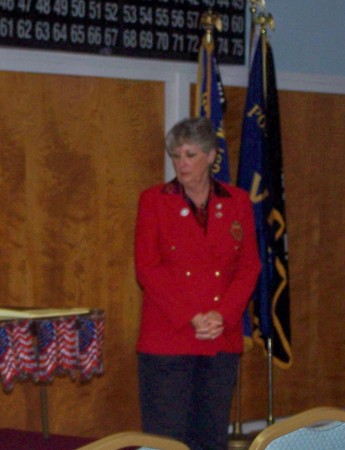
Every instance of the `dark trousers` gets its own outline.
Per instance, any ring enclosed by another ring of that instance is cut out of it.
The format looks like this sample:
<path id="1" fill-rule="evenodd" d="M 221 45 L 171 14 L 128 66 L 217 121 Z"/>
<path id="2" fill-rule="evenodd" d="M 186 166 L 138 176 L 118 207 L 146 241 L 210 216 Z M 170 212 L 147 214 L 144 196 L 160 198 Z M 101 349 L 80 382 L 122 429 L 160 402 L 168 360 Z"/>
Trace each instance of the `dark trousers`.
<path id="1" fill-rule="evenodd" d="M 177 356 L 155 355 L 139 353 L 139 369 L 140 397 L 143 428 L 145 432 L 169 436 L 186 443 L 193 450 L 227 450 L 229 419 L 232 393 L 236 380 L 239 354 L 220 353 L 215 356 Z"/>

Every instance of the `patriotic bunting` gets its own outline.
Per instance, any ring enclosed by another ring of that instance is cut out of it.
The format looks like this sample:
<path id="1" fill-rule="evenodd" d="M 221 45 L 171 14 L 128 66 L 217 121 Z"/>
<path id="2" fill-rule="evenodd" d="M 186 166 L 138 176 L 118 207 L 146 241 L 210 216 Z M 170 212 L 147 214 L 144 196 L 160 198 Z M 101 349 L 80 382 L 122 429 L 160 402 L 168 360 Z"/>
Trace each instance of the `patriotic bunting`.
<path id="1" fill-rule="evenodd" d="M 8 387 L 9 389 L 12 388 L 14 379 L 18 374 L 16 367 L 16 362 L 13 351 L 12 346 L 12 341 L 10 333 L 10 329 L 0 328 L 0 374 L 3 385 Z"/>
<path id="2" fill-rule="evenodd" d="M 56 325 L 55 321 L 49 320 L 44 320 L 38 323 L 38 368 L 39 366 L 38 375 L 38 380 L 45 382 L 50 381 L 58 366 L 57 351 Z"/>
<path id="3" fill-rule="evenodd" d="M 5 391 L 9 391 L 13 388 L 15 379 L 25 379 L 29 378 L 37 382 L 51 382 L 55 374 L 68 374 L 74 379 L 78 372 L 82 380 L 91 378 L 94 374 L 103 374 L 103 357 L 104 329 L 105 321 L 103 312 L 95 311 L 89 315 L 61 317 L 56 319 L 10 320 L 0 322 L 0 380 Z"/>
<path id="4" fill-rule="evenodd" d="M 34 345 L 34 338 L 32 332 L 31 322 L 29 320 L 25 320 L 15 324 L 15 325 L 10 328 L 12 331 L 12 345 L 13 351 L 15 358 L 17 370 L 20 375 L 22 379 L 27 377 L 32 376 L 36 369 L 36 357 Z"/>
<path id="5" fill-rule="evenodd" d="M 79 360 L 80 374 L 82 379 L 86 379 L 90 378 L 94 374 L 102 373 L 102 348 L 104 328 L 102 322 L 90 320 L 86 318 L 81 320 L 81 326 L 79 338 Z"/>
<path id="6" fill-rule="evenodd" d="M 78 366 L 77 346 L 76 344 L 78 341 L 78 329 L 77 331 L 78 323 L 77 318 L 72 316 L 62 320 L 58 320 L 56 325 L 57 337 L 57 355 L 59 371 L 63 373 L 70 372 L 73 378 Z"/>

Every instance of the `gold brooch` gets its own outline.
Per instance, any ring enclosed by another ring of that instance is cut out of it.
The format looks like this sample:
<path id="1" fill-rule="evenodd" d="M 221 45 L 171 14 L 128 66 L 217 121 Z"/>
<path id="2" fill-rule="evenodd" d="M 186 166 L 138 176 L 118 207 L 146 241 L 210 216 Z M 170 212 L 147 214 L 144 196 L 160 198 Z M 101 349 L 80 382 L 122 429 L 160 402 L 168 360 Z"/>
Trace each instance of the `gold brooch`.
<path id="1" fill-rule="evenodd" d="M 236 241 L 241 241 L 243 240 L 244 232 L 240 222 L 236 221 L 235 221 L 231 224 L 230 231 L 230 232 L 233 237 Z"/>

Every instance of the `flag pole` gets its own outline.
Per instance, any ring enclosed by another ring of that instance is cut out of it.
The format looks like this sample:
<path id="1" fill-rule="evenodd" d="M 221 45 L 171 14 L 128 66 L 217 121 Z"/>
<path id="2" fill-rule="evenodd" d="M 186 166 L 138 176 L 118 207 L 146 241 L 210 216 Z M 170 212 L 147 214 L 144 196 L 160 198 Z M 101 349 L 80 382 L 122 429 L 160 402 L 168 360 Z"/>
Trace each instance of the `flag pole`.
<path id="1" fill-rule="evenodd" d="M 269 26 L 273 29 L 274 25 L 272 16 L 270 15 L 261 14 L 259 17 L 260 28 L 262 48 L 262 60 L 263 68 L 262 66 L 263 80 L 263 92 L 265 104 L 265 110 L 267 106 L 267 32 L 266 27 Z M 268 374 L 268 407 L 267 426 L 272 425 L 275 421 L 273 407 L 274 403 L 273 386 L 273 340 L 271 335 L 267 339 L 267 360 L 268 368 L 267 366 Z"/>
<path id="2" fill-rule="evenodd" d="M 273 346 L 272 337 L 267 338 L 267 352 L 268 374 L 268 407 L 267 426 L 272 425 L 275 421 L 275 420 L 273 412 Z"/>
<path id="3" fill-rule="evenodd" d="M 268 335 L 267 340 L 267 372 L 268 394 L 267 417 L 267 425 L 271 425 L 274 423 L 273 406 L 273 346 L 272 337 Z M 267 107 L 267 63 L 266 65 L 267 57 L 267 43 L 266 24 L 266 20 L 265 16 L 259 16 L 260 32 L 261 36 L 262 54 L 262 88 L 264 95 L 265 111 Z"/>
<path id="4" fill-rule="evenodd" d="M 222 31 L 222 24 L 220 15 L 217 13 L 213 13 L 211 9 L 210 9 L 201 15 L 201 25 L 205 32 L 204 36 L 202 38 L 202 44 L 206 50 L 208 55 L 214 51 L 214 45 L 213 30 L 215 27 L 218 31 Z M 202 96 L 199 96 L 197 92 L 195 102 L 195 116 L 198 116 L 201 106 L 200 102 L 206 101 L 207 103 L 204 108 L 206 112 L 206 117 L 210 118 L 211 114 L 210 97 L 208 95 L 206 99 Z M 208 57 L 208 63 L 207 68 L 208 74 L 207 79 L 208 81 L 207 92 L 211 92 L 211 78 L 210 73 L 211 69 L 210 65 L 211 61 Z M 198 80 L 200 81 L 201 74 L 200 73 L 201 68 L 199 65 L 198 70 Z"/>
<path id="5" fill-rule="evenodd" d="M 233 424 L 233 433 L 230 438 L 228 449 L 247 449 L 252 439 L 247 437 L 242 434 L 242 430 L 240 406 L 241 396 L 241 362 L 240 360 L 237 371 L 237 380 L 235 396 L 236 397 L 235 410 L 235 414 L 236 418 Z M 214 51 L 214 42 L 213 31 L 215 27 L 217 31 L 222 31 L 222 25 L 221 16 L 217 13 L 213 13 L 211 9 L 210 9 L 204 13 L 201 18 L 201 25 L 205 32 L 204 36 L 202 38 L 202 45 L 206 50 L 208 55 Z M 200 102 L 204 103 L 204 109 L 208 118 L 211 114 L 211 108 L 209 103 L 211 100 L 208 96 L 198 95 L 197 92 L 195 106 L 195 115 L 197 115 L 201 107 Z M 211 76 L 209 64 L 210 64 L 212 59 L 208 58 L 207 73 L 207 77 L 208 83 L 211 83 Z M 200 67 L 199 65 L 198 76 L 198 80 L 200 84 L 201 76 Z M 207 92 L 211 91 L 209 84 L 207 87 Z"/>
<path id="6" fill-rule="evenodd" d="M 260 29 L 262 50 L 262 59 L 263 87 L 263 91 L 265 106 L 265 110 L 267 106 L 267 26 L 273 31 L 275 26 L 273 18 L 271 14 L 265 14 L 265 0 L 251 0 L 252 6 L 251 11 L 257 12 L 253 5 L 254 3 L 259 4 L 262 10 L 255 18 L 252 14 L 252 24 L 260 25 Z M 273 389 L 273 340 L 271 335 L 267 339 L 267 355 L 268 385 L 268 405 L 267 426 L 272 425 L 275 421 L 273 409 L 274 400 Z"/>
<path id="7" fill-rule="evenodd" d="M 271 335 L 267 339 L 267 355 L 268 385 L 268 405 L 267 426 L 271 425 L 275 422 L 273 408 L 273 341 Z M 263 80 L 263 91 L 265 106 L 265 110 L 267 106 L 267 44 L 266 23 L 266 19 L 261 23 L 261 27 L 260 31 L 261 35 L 262 53 L 262 60 L 263 68 L 262 66 Z"/>
<path id="8" fill-rule="evenodd" d="M 229 450 L 236 449 L 247 449 L 252 441 L 255 437 L 255 434 L 249 435 L 243 434 L 241 416 L 241 374 L 242 370 L 241 365 L 242 356 L 241 356 L 238 367 L 237 374 L 237 379 L 235 395 L 236 400 L 235 407 L 235 420 L 233 423 L 233 429 L 228 448 Z M 256 27 L 259 23 L 261 33 L 266 33 L 266 17 L 262 12 L 258 13 L 258 8 L 265 10 L 265 0 L 250 0 L 251 25 L 250 32 L 249 57 L 249 69 L 248 77 L 250 76 L 250 72 L 252 59 L 252 55 L 255 42 Z M 272 341 L 270 341 L 270 346 L 271 350 L 268 354 L 268 417 L 267 422 L 269 425 L 274 422 L 272 418 L 273 416 L 273 381 L 272 358 Z M 264 80 L 264 97 L 266 102 L 267 83 L 266 82 L 266 67 L 263 68 Z M 266 61 L 266 49 L 263 53 L 263 61 Z M 271 15 L 267 20 L 271 21 Z M 265 42 L 263 38 L 261 42 Z M 264 62 L 264 66 L 266 66 L 266 62 Z"/>
<path id="9" fill-rule="evenodd" d="M 232 433 L 230 437 L 228 449 L 247 449 L 249 445 L 252 440 L 252 438 L 243 434 L 242 424 L 241 417 L 241 384 L 242 362 L 242 355 L 241 355 L 238 366 L 237 373 L 237 380 L 235 388 L 235 404 L 234 413 L 235 417 L 232 426 Z M 252 53 L 253 43 L 255 32 L 255 15 L 257 10 L 256 7 L 257 0 L 251 0 L 250 12 L 251 14 L 250 40 L 249 45 L 249 62 L 248 79 L 250 75 L 250 69 L 252 57 Z"/>
<path id="10" fill-rule="evenodd" d="M 258 7 L 263 8 L 264 8 L 264 4 L 265 0 L 250 0 L 250 6 L 251 22 L 250 31 L 249 52 L 249 75 L 252 61 L 253 54 L 253 50 L 255 47 L 255 41 L 256 29 L 257 23 Z"/>
<path id="11" fill-rule="evenodd" d="M 274 424 L 273 403 L 273 361 L 290 363 L 291 356 L 289 347 L 290 331 L 288 322 L 286 332 L 280 325 L 277 303 L 278 299 L 288 301 L 287 278 L 287 260 L 285 246 L 286 235 L 284 219 L 283 176 L 280 143 L 279 114 L 272 52 L 267 37 L 268 28 L 274 29 L 273 16 L 265 14 L 265 0 L 251 0 L 253 43 L 256 50 L 251 65 L 245 112 L 243 122 L 242 137 L 237 185 L 249 191 L 254 207 L 255 221 L 258 234 L 258 241 L 263 270 L 255 293 L 254 314 L 257 318 L 257 330 L 258 334 L 254 333 L 255 341 L 266 344 L 268 403 L 267 426 Z M 279 224 L 278 233 L 274 228 Z M 260 180 L 255 179 L 259 174 Z M 253 116 L 256 111 L 257 117 Z"/>

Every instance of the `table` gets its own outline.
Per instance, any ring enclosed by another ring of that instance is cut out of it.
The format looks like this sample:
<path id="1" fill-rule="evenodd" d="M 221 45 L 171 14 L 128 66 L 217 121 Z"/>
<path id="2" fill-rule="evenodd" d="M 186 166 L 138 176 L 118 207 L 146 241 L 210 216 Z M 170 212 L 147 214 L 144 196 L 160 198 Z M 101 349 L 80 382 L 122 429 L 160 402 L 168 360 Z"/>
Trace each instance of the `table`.
<path id="1" fill-rule="evenodd" d="M 10 392 L 14 387 L 15 381 L 30 379 L 40 386 L 42 421 L 43 435 L 49 437 L 47 397 L 46 387 L 48 383 L 52 381 L 55 375 L 69 375 L 73 380 L 78 377 L 82 381 L 103 373 L 103 351 L 105 318 L 103 309 L 32 309 L 20 311 L 14 309 L 12 317 L 6 308 L 5 318 L 1 311 L 5 311 L 0 308 L 0 379 L 5 392 Z"/>

